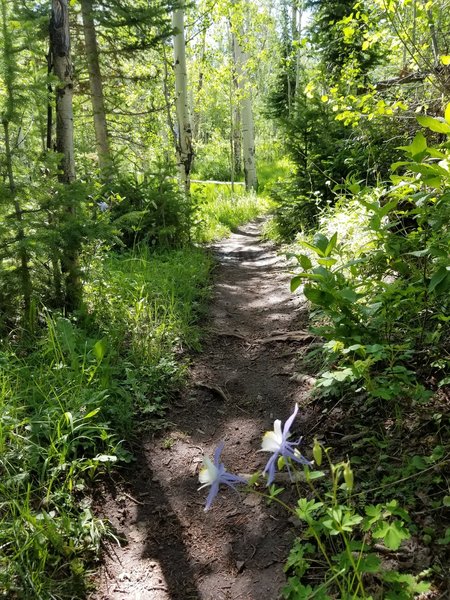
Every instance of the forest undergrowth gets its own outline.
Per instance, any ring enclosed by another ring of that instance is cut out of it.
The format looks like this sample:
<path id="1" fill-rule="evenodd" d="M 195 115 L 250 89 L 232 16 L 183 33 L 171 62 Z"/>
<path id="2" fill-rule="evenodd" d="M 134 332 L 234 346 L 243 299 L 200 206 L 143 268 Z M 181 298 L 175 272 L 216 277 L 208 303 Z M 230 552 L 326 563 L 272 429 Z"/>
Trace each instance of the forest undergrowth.
<path id="1" fill-rule="evenodd" d="M 315 428 L 317 449 L 330 460 L 332 484 L 321 484 L 324 472 L 316 472 L 309 503 L 301 500 L 295 514 L 304 524 L 286 567 L 289 578 L 285 598 L 446 598 L 450 588 L 448 576 L 448 545 L 450 541 L 448 464 L 450 459 L 448 407 L 450 330 L 448 313 L 449 267 L 448 143 L 435 147 L 419 129 L 411 143 L 401 148 L 405 158 L 392 165 L 391 181 L 373 188 L 351 179 L 335 189 L 336 200 L 318 212 L 316 228 L 304 228 L 285 249 L 292 262 L 291 291 L 302 291 L 311 304 L 310 329 L 317 337 L 317 345 L 298 363 L 302 373 L 315 381 L 312 403 L 319 411 Z M 299 231 L 299 215 L 308 218 L 298 203 L 296 212 L 283 202 L 266 228 L 266 237 L 285 240 L 290 227 Z M 450 131 L 450 105 L 443 120 L 419 117 L 419 123 L 432 131 Z"/>
<path id="2" fill-rule="evenodd" d="M 108 524 L 95 517 L 91 494 L 96 478 L 108 472 L 117 463 L 125 464 L 133 461 L 130 445 L 136 437 L 136 424 L 153 431 L 165 426 L 164 415 L 167 404 L 184 381 L 187 366 L 185 350 L 200 348 L 201 331 L 198 324 L 209 297 L 212 260 L 205 249 L 188 244 L 178 249 L 152 249 L 142 244 L 134 248 L 118 250 L 90 247 L 84 257 L 84 309 L 70 317 L 61 312 L 38 307 L 39 326 L 32 336 L 23 336 L 18 328 L 3 338 L 0 355 L 1 365 L 0 433 L 1 473 L 0 589 L 8 598 L 82 598 L 86 591 L 86 576 L 96 562 L 104 536 L 115 536 Z M 199 209 L 200 221 L 216 211 L 211 205 L 224 207 L 202 239 L 214 239 L 257 214 L 263 204 L 252 196 L 241 195 L 236 202 L 238 210 L 233 214 L 233 198 L 210 192 Z"/>

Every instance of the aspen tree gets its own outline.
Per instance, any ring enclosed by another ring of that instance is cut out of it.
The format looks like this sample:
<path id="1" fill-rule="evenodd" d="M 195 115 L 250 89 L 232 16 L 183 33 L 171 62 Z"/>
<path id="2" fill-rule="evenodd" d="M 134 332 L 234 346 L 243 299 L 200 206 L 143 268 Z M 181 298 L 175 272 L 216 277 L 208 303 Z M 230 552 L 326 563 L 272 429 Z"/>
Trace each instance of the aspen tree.
<path id="1" fill-rule="evenodd" d="M 69 185 L 75 181 L 73 106 L 73 71 L 70 52 L 71 48 L 70 40 L 68 0 L 52 0 L 52 10 L 50 22 L 50 42 L 53 72 L 59 80 L 56 89 L 56 150 L 61 156 L 59 175 L 60 182 Z M 80 307 L 82 299 L 82 285 L 79 264 L 79 243 L 74 239 L 68 241 L 62 253 L 62 265 L 66 281 L 66 289 L 65 308 L 70 311 Z M 67 206 L 67 214 L 69 222 L 75 223 L 76 207 L 73 200 Z"/>
<path id="2" fill-rule="evenodd" d="M 192 134 L 190 119 L 188 85 L 186 61 L 186 48 L 184 22 L 185 11 L 184 6 L 174 10 L 172 22 L 175 32 L 173 37 L 174 55 L 175 91 L 176 121 L 176 146 L 177 162 L 180 181 L 188 198 L 190 195 L 190 174 L 193 157 Z"/>
<path id="3" fill-rule="evenodd" d="M 255 136 L 253 114 L 251 88 L 247 70 L 247 65 L 248 57 L 242 46 L 243 27 L 240 23 L 236 25 L 232 22 L 233 32 L 233 58 L 236 70 L 240 107 L 241 126 L 242 136 L 242 151 L 246 190 L 257 190 L 257 179 L 255 149 Z"/>

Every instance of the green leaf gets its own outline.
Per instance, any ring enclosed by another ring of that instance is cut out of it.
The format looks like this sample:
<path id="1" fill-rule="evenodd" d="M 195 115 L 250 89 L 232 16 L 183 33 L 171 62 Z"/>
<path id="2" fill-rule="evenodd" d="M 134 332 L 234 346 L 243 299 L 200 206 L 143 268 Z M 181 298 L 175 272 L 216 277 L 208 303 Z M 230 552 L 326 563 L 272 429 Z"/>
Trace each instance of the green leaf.
<path id="1" fill-rule="evenodd" d="M 437 286 L 447 277 L 448 272 L 446 267 L 442 266 L 435 271 L 436 272 L 432 275 L 428 289 L 429 293 L 430 292 L 434 291 Z"/>
<path id="2" fill-rule="evenodd" d="M 431 130 L 438 133 L 442 133 L 446 134 L 450 133 L 450 124 L 433 117 L 427 116 L 422 116 L 417 117 L 419 124 L 430 129 Z"/>
<path id="3" fill-rule="evenodd" d="M 103 359 L 105 355 L 107 346 L 106 345 L 106 341 L 104 340 L 99 340 L 94 344 L 93 348 L 95 357 L 98 363 L 100 363 Z"/>
<path id="4" fill-rule="evenodd" d="M 316 233 L 313 238 L 313 242 L 315 246 L 315 247 L 320 249 L 322 253 L 322 256 L 326 256 L 326 252 L 331 240 L 329 241 L 327 237 L 324 234 L 320 233 Z"/>
<path id="5" fill-rule="evenodd" d="M 403 150 L 414 157 L 423 152 L 427 149 L 427 142 L 425 137 L 422 132 L 418 132 L 414 138 L 411 144 L 407 146 L 401 146 L 397 148 Z"/>
<path id="6" fill-rule="evenodd" d="M 445 118 L 446 122 L 450 124 L 450 103 L 448 103 L 445 110 Z"/>
<path id="7" fill-rule="evenodd" d="M 407 598 L 415 597 L 416 594 L 429 591 L 431 585 L 427 582 L 419 582 L 417 577 L 410 574 L 396 572 L 398 571 L 384 571 L 382 574 L 382 580 L 388 583 L 401 584 L 401 589 L 408 592 Z M 387 599 L 391 598 L 394 599 L 398 598 L 397 594 L 394 596 L 387 596 Z M 405 596 L 399 596 L 402 598 Z"/>
<path id="8" fill-rule="evenodd" d="M 324 255 L 323 251 L 319 247 L 309 243 L 303 240 L 301 240 L 300 239 L 299 244 L 311 250 L 316 254 L 317 254 L 322 257 L 324 256 Z"/>
<path id="9" fill-rule="evenodd" d="M 337 243 L 337 232 L 335 232 L 331 238 L 329 242 L 326 247 L 324 252 L 326 257 L 328 257 L 334 249 Z"/>
<path id="10" fill-rule="evenodd" d="M 307 299 L 314 304 L 316 304 L 319 306 L 324 306 L 329 307 L 333 302 L 333 296 L 329 293 L 311 286 L 312 285 L 305 285 L 304 290 L 304 294 Z"/>
<path id="11" fill-rule="evenodd" d="M 260 476 L 260 471 L 259 473 L 258 471 L 254 473 L 247 482 L 247 486 L 250 487 L 252 487 L 258 481 Z"/>
<path id="12" fill-rule="evenodd" d="M 419 257 L 423 257 L 429 254 L 430 253 L 430 249 L 428 248 L 424 248 L 426 249 L 409 252 L 407 254 L 412 256 Z"/>
<path id="13" fill-rule="evenodd" d="M 384 521 L 376 527 L 372 534 L 374 538 L 382 538 L 387 548 L 393 550 L 397 550 L 400 546 L 403 540 L 410 539 L 410 532 L 404 527 L 402 522 L 397 520 L 390 523 Z"/>
<path id="14" fill-rule="evenodd" d="M 312 268 L 312 263 L 308 256 L 302 254 L 297 257 L 301 266 L 305 271 Z"/>
<path id="15" fill-rule="evenodd" d="M 374 554 L 369 554 L 362 558 L 359 563 L 358 567 L 358 571 L 362 573 L 378 573 L 381 565 L 381 560 Z"/>
<path id="16" fill-rule="evenodd" d="M 336 259 L 329 257 L 323 257 L 325 258 L 321 258 L 317 259 L 317 262 L 321 265 L 325 266 L 326 267 L 330 267 L 337 263 L 337 259 Z"/>
<path id="17" fill-rule="evenodd" d="M 99 410 L 100 412 L 100 407 L 97 408 L 91 411 L 87 414 L 84 417 L 85 420 L 89 419 L 93 417 L 98 414 Z"/>
<path id="18" fill-rule="evenodd" d="M 292 278 L 290 282 L 290 290 L 292 293 L 296 291 L 298 287 L 302 284 L 303 280 L 304 279 L 299 276 L 296 276 Z"/>
<path id="19" fill-rule="evenodd" d="M 325 476 L 325 472 L 321 471 L 309 471 L 307 476 L 307 480 L 313 480 L 321 478 Z"/>

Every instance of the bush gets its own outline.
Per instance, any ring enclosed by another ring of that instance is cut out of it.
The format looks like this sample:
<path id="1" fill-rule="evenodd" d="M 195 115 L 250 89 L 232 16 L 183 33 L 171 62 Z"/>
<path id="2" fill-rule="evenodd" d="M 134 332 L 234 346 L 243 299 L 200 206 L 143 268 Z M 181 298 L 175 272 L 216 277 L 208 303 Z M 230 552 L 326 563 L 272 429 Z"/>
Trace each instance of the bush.
<path id="1" fill-rule="evenodd" d="M 110 211 L 112 223 L 117 229 L 121 239 L 127 248 L 132 248 L 139 243 L 166 248 L 173 247 L 179 247 L 189 239 L 190 208 L 179 188 L 178 183 L 171 170 L 162 165 L 156 165 L 156 170 L 139 175 L 135 174 L 122 175 L 111 185 L 103 193 Z"/>
<path id="2" fill-rule="evenodd" d="M 209 180 L 230 181 L 231 177 L 230 158 L 230 151 L 229 142 L 220 136 L 213 135 L 212 139 L 207 143 L 202 144 L 198 143 L 196 146 L 196 154 L 193 165 L 193 179 Z"/>

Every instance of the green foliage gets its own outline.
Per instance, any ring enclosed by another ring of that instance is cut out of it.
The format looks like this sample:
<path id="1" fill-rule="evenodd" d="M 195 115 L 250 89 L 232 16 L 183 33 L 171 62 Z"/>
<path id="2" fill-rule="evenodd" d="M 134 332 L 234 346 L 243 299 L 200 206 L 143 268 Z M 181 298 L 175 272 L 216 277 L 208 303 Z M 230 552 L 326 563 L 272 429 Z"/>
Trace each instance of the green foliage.
<path id="1" fill-rule="evenodd" d="M 101 384 L 106 365 L 94 351 L 96 340 L 88 340 L 84 347 L 76 343 L 77 331 L 68 320 L 48 318 L 48 335 L 39 340 L 40 349 L 23 359 L 17 358 L 10 347 L 4 348 L 0 356 L 2 364 L 0 407 L 0 448 L 2 456 L 1 467 L 0 501 L 2 506 L 0 542 L 2 549 L 0 585 L 7 597 L 61 598 L 70 593 L 83 594 L 86 565 L 98 551 L 101 539 L 108 531 L 108 526 L 91 513 L 89 496 L 80 502 L 80 496 L 97 474 L 103 472 L 118 459 L 126 459 L 128 455 L 121 447 L 106 419 L 104 409 L 108 401 L 108 390 Z"/>
<path id="2" fill-rule="evenodd" d="M 292 279 L 292 291 L 304 282 L 304 293 L 312 303 L 322 324 L 316 329 L 330 341 L 326 346 L 335 370 L 323 372 L 319 386 L 330 389 L 343 381 L 358 382 L 374 397 L 384 399 L 414 398 L 424 400 L 429 395 L 417 381 L 416 372 L 424 382 L 432 376 L 443 377 L 443 371 L 437 366 L 444 355 L 449 333 L 446 318 L 450 285 L 448 250 L 450 239 L 447 224 L 450 216 L 447 202 L 450 186 L 448 166 L 448 147 L 438 148 L 428 147 L 423 134 L 417 134 L 411 145 L 402 147 L 410 159 L 393 164 L 392 187 L 382 190 L 354 189 L 356 201 L 363 207 L 365 216 L 364 233 L 359 232 L 364 241 L 356 255 L 350 256 L 344 244 L 340 244 L 336 232 L 330 239 L 321 233 L 315 235 L 312 243 L 300 242 L 309 252 L 295 256 L 303 270 Z M 430 127 L 435 127 L 434 121 L 427 121 Z M 396 173 L 399 169 L 405 170 L 401 176 Z"/>
<path id="3" fill-rule="evenodd" d="M 230 185 L 198 184 L 193 184 L 193 201 L 196 206 L 194 217 L 194 226 L 193 237 L 197 242 L 205 243 L 228 236 L 235 228 L 263 214 L 268 211 L 270 204 L 265 198 L 251 193 L 246 193 L 243 185 L 236 185 L 233 192 Z"/>
<path id="4" fill-rule="evenodd" d="M 313 93 L 314 84 L 307 84 L 303 77 L 300 82 L 302 90 L 297 93 L 294 106 L 289 114 L 279 113 L 273 97 L 269 97 L 269 114 L 275 116 L 285 134 L 285 145 L 295 166 L 289 177 L 272 186 L 270 193 L 276 204 L 275 216 L 279 236 L 286 241 L 292 241 L 298 232 L 312 230 L 316 225 L 321 212 L 337 201 L 340 187 L 348 181 L 363 181 L 374 186 L 380 179 L 388 176 L 393 153 L 397 145 L 404 137 L 404 126 L 394 121 L 381 123 L 378 119 L 369 122 L 365 121 L 352 130 L 337 118 L 332 106 Z"/>
<path id="5" fill-rule="evenodd" d="M 168 398 L 181 381 L 184 368 L 175 355 L 178 349 L 186 347 L 198 347 L 200 333 L 196 325 L 199 314 L 208 295 L 206 284 L 211 264 L 206 254 L 200 250 L 188 247 L 181 250 L 153 252 L 144 246 L 128 253 L 105 255 L 101 253 L 91 265 L 91 274 L 86 285 L 86 302 L 93 321 L 110 345 L 123 355 L 123 360 L 114 380 L 126 389 L 125 398 L 133 404 L 131 411 L 142 412 L 150 416 L 161 416 Z M 119 418 L 125 417 L 121 410 Z"/>
<path id="6" fill-rule="evenodd" d="M 189 231 L 190 207 L 180 191 L 176 180 L 171 169 L 161 164 L 156 166 L 155 170 L 139 175 L 134 174 L 122 175 L 111 185 L 108 184 L 102 194 L 109 206 L 112 224 L 118 231 L 121 239 L 127 248 L 132 248 L 139 243 L 161 247 L 179 247 L 189 240 Z"/>
<path id="7" fill-rule="evenodd" d="M 77 321 L 60 316 L 46 316 L 46 326 L 34 341 L 34 350 L 4 345 L 0 354 L 0 476 L 1 531 L 0 588 L 11 598 L 56 598 L 84 596 L 87 569 L 97 555 L 104 535 L 112 535 L 108 524 L 95 517 L 90 496 L 92 481 L 117 461 L 129 462 L 132 458 L 119 440 L 132 435 L 136 417 L 145 415 L 149 426 L 160 427 L 168 399 L 183 379 L 185 367 L 178 357 L 180 348 L 198 346 L 199 333 L 195 323 L 206 297 L 210 260 L 199 250 L 191 249 L 155 254 L 145 248 L 121 255 L 108 254 L 93 245 L 89 248 L 90 268 L 86 273 L 87 314 Z"/>
<path id="8" fill-rule="evenodd" d="M 321 598 L 325 600 L 337 597 L 344 599 L 378 597 L 381 589 L 384 598 L 397 598 L 407 600 L 430 589 L 429 583 L 420 581 L 420 577 L 392 570 L 383 564 L 375 546 L 380 543 L 388 550 L 395 551 L 399 549 L 403 541 L 410 538 L 410 520 L 406 511 L 394 500 L 382 505 L 360 505 L 356 497 L 352 497 L 354 482 L 353 472 L 349 462 L 333 463 L 330 458 L 330 451 L 316 442 L 313 450 L 319 467 L 324 456 L 329 466 L 329 477 L 324 479 L 324 472 L 311 471 L 306 465 L 304 476 L 312 491 L 312 499 L 300 498 L 294 510 L 296 518 L 304 525 L 291 550 L 285 566 L 288 580 L 283 590 L 283 597 L 289 600 Z M 316 487 L 315 479 L 320 479 L 320 485 Z M 315 583 L 319 577 L 319 583 L 311 584 L 312 579 Z"/>
<path id="9" fill-rule="evenodd" d="M 321 62 L 324 70 L 334 81 L 338 81 L 343 74 L 350 66 L 354 68 L 358 77 L 362 79 L 375 65 L 381 61 L 380 35 L 377 29 L 377 15 L 372 4 L 372 12 L 368 8 L 368 3 L 361 2 L 328 0 L 324 1 L 309 0 L 308 5 L 315 9 L 314 19 L 311 25 L 309 34 L 312 43 L 320 49 Z M 353 85 L 357 82 L 355 77 Z"/>
<path id="10" fill-rule="evenodd" d="M 199 142 L 196 146 L 196 153 L 193 165 L 193 179 L 208 180 L 231 181 L 231 176 L 230 155 L 229 141 L 220 135 L 220 132 L 213 132 L 213 134 L 206 144 Z M 239 180 L 240 173 L 236 174 Z"/>

